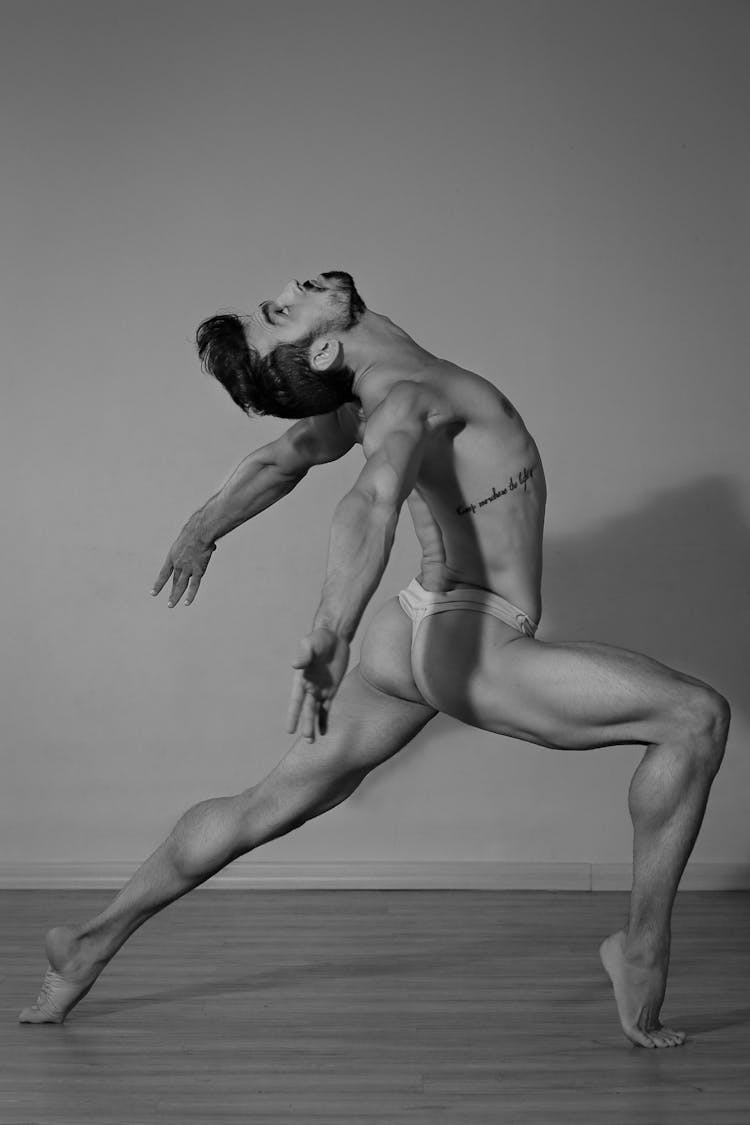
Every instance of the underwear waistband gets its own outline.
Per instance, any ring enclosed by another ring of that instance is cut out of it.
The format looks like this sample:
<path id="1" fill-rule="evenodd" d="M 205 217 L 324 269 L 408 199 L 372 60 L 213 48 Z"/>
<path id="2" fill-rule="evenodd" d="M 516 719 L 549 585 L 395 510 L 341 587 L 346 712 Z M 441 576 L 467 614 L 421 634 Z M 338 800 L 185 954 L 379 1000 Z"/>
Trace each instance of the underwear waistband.
<path id="1" fill-rule="evenodd" d="M 455 609 L 463 609 L 488 612 L 497 617 L 523 634 L 533 638 L 538 628 L 538 623 L 532 620 L 525 612 L 502 597 L 492 592 L 468 587 L 459 587 L 449 591 L 439 592 L 425 590 L 416 578 L 410 582 L 408 587 L 399 593 L 399 600 L 403 608 L 413 619 L 417 618 L 421 619 L 430 614 Z"/>

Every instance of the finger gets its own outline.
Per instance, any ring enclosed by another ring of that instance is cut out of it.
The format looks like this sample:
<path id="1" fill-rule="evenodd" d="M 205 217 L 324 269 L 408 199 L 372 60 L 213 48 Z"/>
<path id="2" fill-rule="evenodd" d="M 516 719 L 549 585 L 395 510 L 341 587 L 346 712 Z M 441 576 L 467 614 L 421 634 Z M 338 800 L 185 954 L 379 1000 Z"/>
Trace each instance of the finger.
<path id="1" fill-rule="evenodd" d="M 152 596 L 158 595 L 168 580 L 172 573 L 173 568 L 170 556 L 168 556 L 155 581 L 151 591 Z"/>
<path id="2" fill-rule="evenodd" d="M 168 604 L 170 608 L 176 605 L 184 593 L 189 581 L 190 574 L 175 570 L 172 590 L 170 595 L 170 599 Z"/>
<path id="3" fill-rule="evenodd" d="M 297 668 L 304 668 L 310 662 L 311 654 L 311 645 L 309 639 L 306 637 L 300 641 L 298 649 L 298 655 L 292 663 L 292 667 Z"/>
<path id="4" fill-rule="evenodd" d="M 309 742 L 312 740 L 315 734 L 315 701 L 314 696 L 310 694 L 309 685 L 305 689 L 305 694 L 299 719 L 299 731 L 301 736 Z"/>
<path id="5" fill-rule="evenodd" d="M 287 731 L 292 734 L 296 731 L 305 694 L 304 684 L 302 674 L 298 672 L 294 677 L 292 690 L 287 715 Z"/>
<path id="6" fill-rule="evenodd" d="M 311 743 L 315 741 L 315 726 L 317 710 L 317 701 L 311 692 L 307 692 L 303 708 L 302 732 L 307 741 Z"/>
<path id="7" fill-rule="evenodd" d="M 186 605 L 191 605 L 198 591 L 202 575 L 193 575 L 190 580 L 187 590 L 187 594 L 184 603 Z"/>

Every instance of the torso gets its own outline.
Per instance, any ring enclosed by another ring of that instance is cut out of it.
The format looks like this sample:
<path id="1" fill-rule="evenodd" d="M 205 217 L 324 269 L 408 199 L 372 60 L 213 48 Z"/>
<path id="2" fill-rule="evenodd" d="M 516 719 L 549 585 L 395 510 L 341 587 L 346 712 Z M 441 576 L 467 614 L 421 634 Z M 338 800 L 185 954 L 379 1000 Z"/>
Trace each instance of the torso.
<path id="1" fill-rule="evenodd" d="M 482 377 L 439 359 L 420 372 L 418 380 L 437 389 L 450 405 L 453 419 L 432 429 L 415 487 L 407 501 L 422 553 L 419 581 L 429 591 L 445 591 L 460 586 L 472 586 L 500 594 L 538 621 L 541 613 L 542 538 L 547 486 L 537 446 L 517 412 L 495 386 Z M 381 373 L 358 387 L 362 403 L 357 440 L 361 443 L 366 420 L 388 392 Z M 394 375 L 391 384 L 404 376 Z"/>

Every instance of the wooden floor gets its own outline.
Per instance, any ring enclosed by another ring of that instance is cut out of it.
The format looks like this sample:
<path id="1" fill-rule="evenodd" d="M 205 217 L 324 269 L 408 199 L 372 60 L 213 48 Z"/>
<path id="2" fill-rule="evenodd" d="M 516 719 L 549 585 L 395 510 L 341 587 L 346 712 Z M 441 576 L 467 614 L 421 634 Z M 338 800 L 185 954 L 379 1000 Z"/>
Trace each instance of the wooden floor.
<path id="1" fill-rule="evenodd" d="M 490 1123 L 616 1125 L 748 1125 L 750 1121 L 750 894 L 681 892 L 675 909 L 672 971 L 663 1018 L 690 1035 L 684 1048 L 652 1051 L 632 1047 L 620 1032 L 610 988 L 596 955 L 599 941 L 625 921 L 628 897 L 622 893 L 401 891 L 203 891 L 177 902 L 136 934 L 63 1027 L 17 1025 L 17 1011 L 36 997 L 44 965 L 40 938 L 50 924 L 89 917 L 111 897 L 110 892 L 1 891 L 0 1125 L 129 1125 L 224 1122 L 425 1125 Z"/>

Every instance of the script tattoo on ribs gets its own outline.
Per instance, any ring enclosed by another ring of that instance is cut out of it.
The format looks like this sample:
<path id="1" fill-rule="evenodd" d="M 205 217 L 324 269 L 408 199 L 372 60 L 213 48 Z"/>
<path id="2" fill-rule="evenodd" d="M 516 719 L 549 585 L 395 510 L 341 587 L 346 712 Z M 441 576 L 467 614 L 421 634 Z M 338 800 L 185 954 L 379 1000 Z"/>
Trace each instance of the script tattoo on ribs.
<path id="1" fill-rule="evenodd" d="M 456 514 L 461 515 L 474 514 L 477 510 L 521 487 L 527 492 L 527 482 L 533 477 L 534 467 L 524 467 L 515 477 L 511 474 L 507 486 L 498 490 L 494 485 L 490 495 L 474 503 L 456 508 Z"/>

